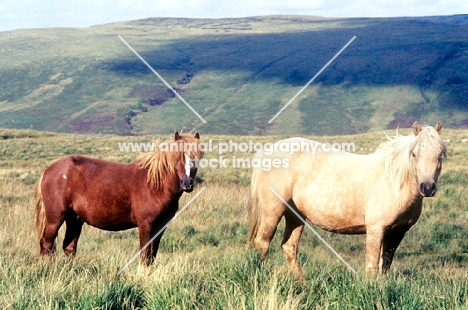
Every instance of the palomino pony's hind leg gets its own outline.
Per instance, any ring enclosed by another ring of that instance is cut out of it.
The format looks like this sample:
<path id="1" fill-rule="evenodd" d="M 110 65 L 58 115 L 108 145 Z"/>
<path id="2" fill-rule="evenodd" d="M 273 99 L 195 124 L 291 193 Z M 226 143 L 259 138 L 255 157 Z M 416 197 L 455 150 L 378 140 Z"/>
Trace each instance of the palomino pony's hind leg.
<path id="1" fill-rule="evenodd" d="M 261 260 L 265 259 L 268 253 L 270 243 L 277 229 L 277 226 L 283 215 L 284 215 L 285 207 L 281 201 L 267 188 L 263 188 L 262 190 L 259 190 L 259 203 L 261 207 L 260 223 L 259 223 L 256 235 L 253 241 L 254 245 L 261 250 Z"/>
<path id="2" fill-rule="evenodd" d="M 68 255 L 75 256 L 77 248 L 77 243 L 82 229 L 83 221 L 80 220 L 75 212 L 69 212 L 65 218 L 66 226 L 66 230 L 64 239 L 63 244 L 63 250 L 67 256 Z"/>
<path id="3" fill-rule="evenodd" d="M 297 260 L 298 243 L 304 228 L 304 224 L 302 220 L 297 217 L 296 215 L 289 211 L 285 212 L 285 222 L 286 222 L 283 240 L 282 243 L 282 250 L 286 258 L 288 264 L 291 269 L 293 274 L 299 279 L 304 280 L 304 277 Z"/>

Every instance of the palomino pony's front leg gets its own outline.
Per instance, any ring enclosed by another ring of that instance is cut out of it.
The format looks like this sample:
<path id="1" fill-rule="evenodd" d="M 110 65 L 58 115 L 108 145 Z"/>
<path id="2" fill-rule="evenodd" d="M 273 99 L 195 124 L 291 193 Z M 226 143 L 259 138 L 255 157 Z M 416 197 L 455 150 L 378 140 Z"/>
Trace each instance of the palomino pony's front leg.
<path id="1" fill-rule="evenodd" d="M 366 229 L 366 273 L 369 275 L 375 275 L 377 272 L 382 273 L 382 261 L 381 259 L 384 231 L 383 227 L 371 227 Z"/>
<path id="2" fill-rule="evenodd" d="M 409 227 L 397 227 L 390 230 L 387 230 L 384 234 L 382 250 L 382 273 L 386 273 L 389 269 L 393 260 L 394 254 L 396 250 L 403 238 L 406 232 L 408 231 Z"/>

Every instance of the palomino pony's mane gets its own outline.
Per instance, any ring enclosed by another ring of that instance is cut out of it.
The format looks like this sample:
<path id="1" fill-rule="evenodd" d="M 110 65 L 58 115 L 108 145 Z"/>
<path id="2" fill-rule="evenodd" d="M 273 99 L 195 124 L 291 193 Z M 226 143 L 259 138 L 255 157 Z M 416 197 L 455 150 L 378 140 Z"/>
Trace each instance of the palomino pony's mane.
<path id="1" fill-rule="evenodd" d="M 178 137 L 182 138 L 176 141 L 172 140 L 172 141 L 163 142 L 157 145 L 154 152 L 145 154 L 141 156 L 136 160 L 141 169 L 147 169 L 147 180 L 150 185 L 160 189 L 166 177 L 175 173 L 176 173 L 176 164 L 183 154 L 187 155 L 190 158 L 195 158 L 202 159 L 203 153 L 198 146 L 199 140 L 196 138 L 187 134 L 182 134 Z"/>
<path id="2" fill-rule="evenodd" d="M 442 151 L 442 156 L 446 158 L 446 147 L 441 137 L 433 127 L 429 126 L 424 126 L 416 136 L 412 133 L 407 136 L 402 136 L 397 133 L 395 137 L 387 137 L 389 140 L 380 144 L 375 153 L 382 155 L 381 164 L 390 183 L 396 200 L 400 197 L 401 188 L 409 181 L 412 171 L 413 158 L 411 154 L 416 146 L 419 145 L 419 151 L 425 154 L 436 156 Z"/>

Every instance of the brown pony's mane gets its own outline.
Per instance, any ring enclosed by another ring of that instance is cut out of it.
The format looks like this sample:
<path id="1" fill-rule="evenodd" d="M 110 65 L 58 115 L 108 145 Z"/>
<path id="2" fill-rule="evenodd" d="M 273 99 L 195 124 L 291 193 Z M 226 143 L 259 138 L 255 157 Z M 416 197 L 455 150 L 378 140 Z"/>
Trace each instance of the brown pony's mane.
<path id="1" fill-rule="evenodd" d="M 158 189 L 162 188 L 162 184 L 168 175 L 173 175 L 176 171 L 176 164 L 183 154 L 184 154 L 193 159 L 195 158 L 202 159 L 203 153 L 198 146 L 200 140 L 188 134 L 181 134 L 177 136 L 181 139 L 174 141 L 169 141 L 163 142 L 157 145 L 154 152 L 145 154 L 141 156 L 136 160 L 141 169 L 147 169 L 147 182 Z"/>
<path id="2" fill-rule="evenodd" d="M 382 157 L 381 163 L 387 176 L 393 190 L 395 200 L 399 198 L 402 185 L 407 183 L 411 173 L 412 163 L 412 158 L 411 153 L 416 146 L 418 144 L 422 145 L 421 152 L 435 152 L 442 149 L 442 157 L 446 158 L 446 147 L 442 139 L 433 127 L 429 126 L 423 126 L 417 136 L 413 134 L 406 136 L 402 136 L 397 133 L 395 137 L 387 137 L 388 141 L 381 143 L 374 154 L 380 154 Z"/>

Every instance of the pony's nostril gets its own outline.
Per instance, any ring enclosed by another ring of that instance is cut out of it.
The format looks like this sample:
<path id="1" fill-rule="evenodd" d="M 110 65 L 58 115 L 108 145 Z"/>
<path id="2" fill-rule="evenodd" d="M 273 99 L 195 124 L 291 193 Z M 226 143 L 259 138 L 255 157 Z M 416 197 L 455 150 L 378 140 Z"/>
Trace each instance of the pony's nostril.
<path id="1" fill-rule="evenodd" d="M 426 182 L 424 182 L 420 184 L 419 188 L 421 195 L 422 195 L 426 197 L 430 197 L 434 196 L 437 191 L 437 186 L 435 182 L 430 182 L 432 183 Z"/>
<path id="2" fill-rule="evenodd" d="M 180 180 L 180 185 L 181 189 L 185 190 L 187 189 L 191 189 L 193 186 L 193 179 L 191 178 L 184 178 Z"/>

